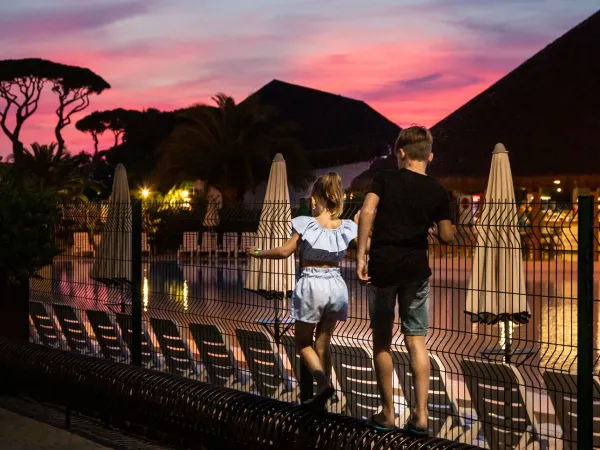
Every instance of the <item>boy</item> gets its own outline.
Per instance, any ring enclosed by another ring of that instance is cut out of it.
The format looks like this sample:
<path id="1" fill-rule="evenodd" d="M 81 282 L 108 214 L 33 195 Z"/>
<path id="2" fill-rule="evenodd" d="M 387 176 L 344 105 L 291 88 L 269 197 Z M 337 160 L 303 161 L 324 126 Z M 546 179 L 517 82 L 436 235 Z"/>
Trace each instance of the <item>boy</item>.
<path id="1" fill-rule="evenodd" d="M 371 425 L 382 430 L 389 430 L 395 426 L 395 413 L 393 399 L 393 364 L 390 351 L 392 342 L 395 304 L 397 298 L 402 331 L 409 355 L 417 406 L 403 429 L 406 433 L 417 436 L 428 436 L 428 415 L 427 402 L 430 372 L 428 354 L 425 342 L 428 326 L 429 279 L 431 272 L 428 261 L 428 233 L 437 225 L 440 240 L 449 243 L 454 237 L 448 192 L 438 183 L 426 175 L 427 166 L 433 160 L 431 133 L 424 127 L 414 126 L 401 131 L 395 145 L 394 152 L 397 158 L 399 170 L 379 172 L 375 177 L 362 207 L 359 222 L 357 262 L 357 273 L 360 280 L 368 284 L 369 308 L 373 338 L 374 364 L 383 410 L 371 418 Z M 368 239 L 372 228 L 372 236 L 370 245 L 368 268 L 366 259 Z"/>

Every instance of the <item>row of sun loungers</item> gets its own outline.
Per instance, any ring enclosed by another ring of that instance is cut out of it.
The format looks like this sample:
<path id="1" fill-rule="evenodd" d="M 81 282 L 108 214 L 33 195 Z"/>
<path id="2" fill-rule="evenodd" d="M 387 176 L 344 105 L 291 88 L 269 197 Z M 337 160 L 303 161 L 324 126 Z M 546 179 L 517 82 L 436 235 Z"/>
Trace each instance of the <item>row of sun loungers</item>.
<path id="1" fill-rule="evenodd" d="M 299 401 L 298 379 L 301 362 L 292 336 L 283 334 L 280 349 L 268 332 L 239 328 L 235 330 L 235 340 L 243 355 L 245 366 L 234 353 L 233 339 L 213 324 L 190 323 L 186 330 L 172 320 L 152 318 L 143 324 L 142 362 L 145 367 L 164 371 L 291 402 Z M 491 449 L 510 448 L 548 448 L 548 439 L 561 439 L 561 432 L 543 433 L 527 395 L 522 377 L 515 366 L 497 362 L 468 359 L 459 362 L 475 413 L 473 417 L 459 408 L 449 375 L 439 358 L 432 354 L 430 360 L 432 368 L 429 399 L 430 427 L 433 435 L 471 444 L 477 443 Z M 77 312 L 69 306 L 58 304 L 47 307 L 38 302 L 29 302 L 34 340 L 48 346 L 68 349 L 78 353 L 103 357 L 118 362 L 130 362 L 131 334 L 131 315 L 98 311 Z M 333 410 L 352 416 L 368 418 L 378 410 L 379 400 L 370 350 L 365 347 L 337 343 L 332 345 L 332 353 L 334 380 L 341 394 L 331 406 Z M 577 381 L 575 375 L 547 369 L 543 375 L 562 433 L 565 448 L 575 448 L 577 428 Z M 401 347 L 395 347 L 393 353 L 396 382 L 400 395 L 396 404 L 413 406 L 414 399 L 408 355 Z M 600 432 L 600 382 L 595 379 L 594 429 Z M 399 421 L 405 420 L 408 409 L 401 405 Z M 600 446 L 600 434 L 595 433 L 595 446 Z M 197 351 L 189 349 L 192 342 Z"/>
<path id="2" fill-rule="evenodd" d="M 224 233 L 222 237 L 222 244 L 218 245 L 218 234 L 214 232 L 203 232 L 199 241 L 199 232 L 185 232 L 183 235 L 183 241 L 177 252 L 177 258 L 182 259 L 186 258 L 193 259 L 202 255 L 216 256 L 220 253 L 224 254 L 228 257 L 237 258 L 239 254 L 244 252 L 245 248 L 255 246 L 258 239 L 257 233 L 242 233 L 241 240 L 238 233 L 230 232 Z M 101 235 L 97 234 L 93 236 L 93 241 L 90 240 L 88 233 L 82 232 L 73 233 L 74 244 L 71 250 L 73 256 L 84 257 L 95 257 L 101 241 Z M 151 248 L 149 244 L 147 233 L 142 233 L 142 252 L 145 257 L 151 253 Z"/>

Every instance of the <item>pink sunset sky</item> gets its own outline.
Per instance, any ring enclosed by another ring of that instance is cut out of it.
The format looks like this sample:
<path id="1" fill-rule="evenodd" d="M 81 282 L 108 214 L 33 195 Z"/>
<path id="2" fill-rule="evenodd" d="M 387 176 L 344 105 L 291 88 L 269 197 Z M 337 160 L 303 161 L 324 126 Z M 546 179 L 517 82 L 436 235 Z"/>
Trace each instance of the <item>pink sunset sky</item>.
<path id="1" fill-rule="evenodd" d="M 222 91 L 239 101 L 274 78 L 363 100 L 401 126 L 413 123 L 433 125 L 558 37 L 595 12 L 598 6 L 597 0 L 330 0 L 169 0 L 29 0 L 3 3 L 0 19 L 0 59 L 39 57 L 63 63 L 88 67 L 109 82 L 113 88 L 93 98 L 86 113 L 119 107 L 140 109 L 153 107 L 168 110 L 210 101 L 210 96 Z M 33 142 L 48 143 L 53 141 L 55 99 L 49 89 L 44 92 L 39 110 L 25 125 L 21 140 L 27 145 Z M 91 139 L 71 126 L 64 132 L 70 152 L 91 149 Z M 12 146 L 4 134 L 0 134 L 0 155 L 8 155 Z"/>

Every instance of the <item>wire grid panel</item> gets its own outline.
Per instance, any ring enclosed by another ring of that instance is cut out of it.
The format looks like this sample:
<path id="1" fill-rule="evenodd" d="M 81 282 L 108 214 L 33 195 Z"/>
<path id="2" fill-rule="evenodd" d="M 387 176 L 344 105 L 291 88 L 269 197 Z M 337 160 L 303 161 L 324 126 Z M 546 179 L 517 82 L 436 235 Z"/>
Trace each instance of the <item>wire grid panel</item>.
<path id="1" fill-rule="evenodd" d="M 577 238 L 578 216 L 575 208 L 530 204 L 487 203 L 476 204 L 466 212 L 455 203 L 455 241 L 447 245 L 430 235 L 428 258 L 432 269 L 427 346 L 432 370 L 430 380 L 430 425 L 435 435 L 490 448 L 502 442 L 509 447 L 534 444 L 549 448 L 574 447 L 576 435 L 572 434 L 577 363 Z M 146 203 L 143 209 L 143 329 L 143 360 L 145 366 L 290 402 L 299 402 L 299 364 L 289 312 L 289 292 L 259 292 L 247 289 L 248 278 L 253 274 L 244 250 L 258 235 L 262 204 L 223 204 L 218 226 L 203 227 L 203 211 L 192 204 L 169 205 Z M 31 283 L 31 339 L 44 344 L 126 362 L 130 360 L 131 323 L 130 290 L 126 283 L 110 285 L 90 278 L 94 264 L 99 256 L 94 236 L 104 239 L 102 217 L 96 218 L 97 204 L 65 206 L 55 234 L 64 252 Z M 365 418 L 380 407 L 372 357 L 368 288 L 358 282 L 355 269 L 355 243 L 339 266 L 347 285 L 350 300 L 348 321 L 338 323 L 332 342 L 332 378 L 338 393 L 328 408 L 333 411 Z M 392 345 L 394 368 L 394 400 L 400 426 L 415 403 L 411 370 L 404 339 L 396 325 Z M 199 253 L 192 258 L 177 257 L 186 233 L 214 233 L 217 248 L 231 248 L 233 239 L 239 250 L 239 258 L 229 258 L 227 252 Z M 485 406 L 488 401 L 511 408 L 521 422 L 492 418 Z M 294 204 L 271 217 L 273 229 L 289 230 L 289 219 L 300 212 Z M 353 219 L 361 205 L 346 203 L 343 218 Z M 594 310 L 594 347 L 598 363 L 597 316 Z M 594 221 L 596 261 L 598 256 L 598 216 Z M 296 278 L 301 272 L 299 257 L 293 259 Z M 78 252 L 89 244 L 95 252 Z M 595 285 L 594 300 L 598 303 L 598 289 Z M 269 274 L 284 276 L 283 270 Z M 130 225 L 121 227 L 130 232 Z"/>

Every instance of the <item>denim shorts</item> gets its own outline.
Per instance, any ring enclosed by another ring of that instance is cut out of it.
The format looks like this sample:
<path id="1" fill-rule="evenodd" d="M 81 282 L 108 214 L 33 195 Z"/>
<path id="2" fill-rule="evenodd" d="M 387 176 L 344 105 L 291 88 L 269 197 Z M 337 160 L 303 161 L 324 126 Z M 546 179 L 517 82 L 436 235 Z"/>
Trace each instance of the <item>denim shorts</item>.
<path id="1" fill-rule="evenodd" d="M 377 287 L 372 285 L 368 286 L 369 308 L 372 329 L 385 331 L 393 329 L 395 314 L 395 306 L 398 301 L 402 334 L 413 336 L 427 335 L 428 330 L 428 317 L 430 285 L 429 279 L 417 282 L 407 282 L 385 287 Z"/>
<path id="2" fill-rule="evenodd" d="M 302 270 L 302 275 L 295 288 L 292 297 L 291 317 L 295 320 L 308 323 L 318 323 L 323 317 L 343 321 L 347 319 L 348 309 L 348 290 L 339 268 L 319 268 L 307 267 Z"/>

